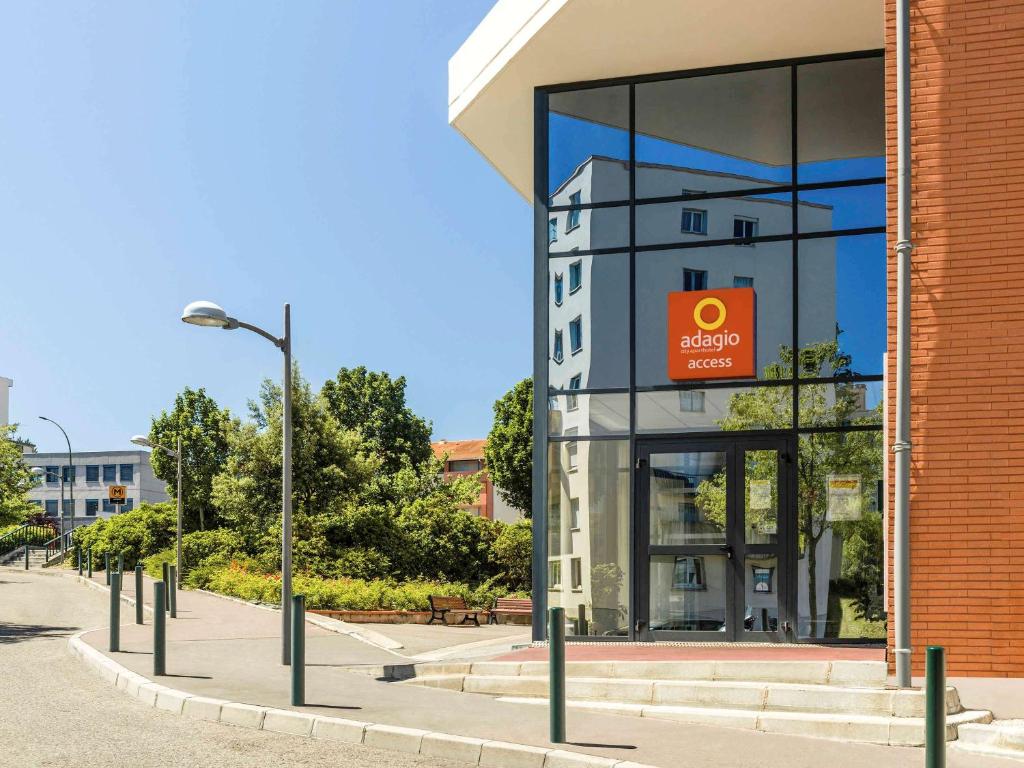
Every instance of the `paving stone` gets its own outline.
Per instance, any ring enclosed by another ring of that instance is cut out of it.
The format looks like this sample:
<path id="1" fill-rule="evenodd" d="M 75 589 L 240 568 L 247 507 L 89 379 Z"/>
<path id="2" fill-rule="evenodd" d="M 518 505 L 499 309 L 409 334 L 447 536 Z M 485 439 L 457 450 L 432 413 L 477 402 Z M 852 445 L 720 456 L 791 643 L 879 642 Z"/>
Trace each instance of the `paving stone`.
<path id="1" fill-rule="evenodd" d="M 302 736 L 307 736 L 311 734 L 315 718 L 313 715 L 295 711 L 276 709 L 267 709 L 262 726 L 263 730 Z"/>
<path id="2" fill-rule="evenodd" d="M 430 732 L 418 729 L 387 725 L 369 725 L 365 730 L 363 743 L 369 746 L 416 754 L 420 751 L 420 747 L 423 737 Z"/>
<path id="3" fill-rule="evenodd" d="M 486 740 L 476 738 L 437 733 L 429 733 L 423 737 L 420 749 L 420 754 L 475 764 L 479 762 L 482 746 Z"/>
<path id="4" fill-rule="evenodd" d="M 543 768 L 546 755 L 551 750 L 543 748 L 497 741 L 487 741 L 482 746 L 480 760 L 481 768 Z"/>
<path id="5" fill-rule="evenodd" d="M 363 742 L 365 729 L 369 724 L 341 718 L 325 717 L 316 717 L 311 735 L 316 738 L 359 744 Z"/>
<path id="6" fill-rule="evenodd" d="M 221 705 L 220 722 L 236 726 L 259 729 L 262 725 L 266 710 L 264 708 L 240 703 L 229 702 Z"/>
<path id="7" fill-rule="evenodd" d="M 185 700 L 182 713 L 186 716 L 196 719 L 206 720 L 215 722 L 220 720 L 221 711 L 222 705 L 227 703 L 220 699 L 198 696 L 193 696 Z"/>

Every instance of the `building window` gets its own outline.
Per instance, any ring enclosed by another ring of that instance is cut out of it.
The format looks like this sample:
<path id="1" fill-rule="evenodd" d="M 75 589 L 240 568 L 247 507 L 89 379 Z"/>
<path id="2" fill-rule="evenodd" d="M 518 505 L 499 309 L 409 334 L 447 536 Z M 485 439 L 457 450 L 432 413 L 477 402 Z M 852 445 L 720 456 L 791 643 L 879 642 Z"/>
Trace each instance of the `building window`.
<path id="1" fill-rule="evenodd" d="M 580 260 L 569 265 L 569 284 L 570 294 L 572 294 L 579 290 L 582 286 L 582 261 Z"/>
<path id="2" fill-rule="evenodd" d="M 116 506 L 110 502 L 108 498 L 104 498 L 102 501 L 102 509 L 103 513 L 109 514 L 113 514 L 116 510 Z"/>
<path id="3" fill-rule="evenodd" d="M 578 446 L 576 442 L 566 442 L 567 462 L 568 472 L 576 472 L 578 468 Z"/>
<path id="4" fill-rule="evenodd" d="M 757 237 L 758 233 L 758 219 L 742 217 L 734 217 L 734 238 L 741 239 L 748 239 Z"/>
<path id="5" fill-rule="evenodd" d="M 45 471 L 46 483 L 57 483 L 60 479 L 60 468 L 57 466 L 46 466 Z"/>
<path id="6" fill-rule="evenodd" d="M 85 514 L 89 517 L 97 515 L 99 507 L 99 503 L 98 499 L 87 499 L 86 502 Z"/>
<path id="7" fill-rule="evenodd" d="M 580 522 L 579 518 L 580 512 L 580 503 L 578 498 L 570 498 L 570 524 L 572 530 L 580 530 Z"/>
<path id="8" fill-rule="evenodd" d="M 554 301 L 557 307 L 562 304 L 564 295 L 564 282 L 562 274 L 556 274 L 554 277 Z"/>
<path id="9" fill-rule="evenodd" d="M 56 517 L 58 513 L 58 504 L 57 500 L 51 500 L 45 500 L 45 512 L 46 516 Z"/>
<path id="10" fill-rule="evenodd" d="M 707 235 L 707 211 L 699 209 L 684 208 L 682 211 L 681 226 L 681 232 L 685 233 L 703 235 Z"/>
<path id="11" fill-rule="evenodd" d="M 569 394 L 566 399 L 567 405 L 567 411 L 573 411 L 578 409 L 578 396 L 574 394 Z M 577 390 L 581 388 L 582 376 L 581 374 L 577 374 L 570 379 L 569 386 L 569 390 Z"/>
<path id="12" fill-rule="evenodd" d="M 86 465 L 86 482 L 99 482 L 99 465 Z"/>
<path id="13" fill-rule="evenodd" d="M 75 514 L 76 504 L 75 500 L 64 500 L 62 507 L 65 513 Z"/>
<path id="14" fill-rule="evenodd" d="M 569 200 L 570 205 L 574 207 L 568 212 L 566 228 L 567 233 L 571 231 L 580 225 L 580 210 L 578 207 L 581 203 L 581 192 L 578 191 L 571 194 Z"/>
<path id="15" fill-rule="evenodd" d="M 561 330 L 556 330 L 554 334 L 554 341 L 553 358 L 556 363 L 560 363 L 564 360 L 563 347 L 563 335 Z"/>
<path id="16" fill-rule="evenodd" d="M 557 241 L 557 218 L 550 218 L 549 221 L 549 243 Z"/>
<path id="17" fill-rule="evenodd" d="M 673 578 L 673 590 L 706 590 L 704 564 L 704 557 L 683 556 L 675 558 Z"/>
<path id="18" fill-rule="evenodd" d="M 747 276 L 734 276 L 733 281 L 733 288 L 753 288 L 754 284 L 754 278 Z"/>
<path id="19" fill-rule="evenodd" d="M 76 466 L 63 465 L 62 470 L 62 478 L 65 483 L 74 483 L 76 476 Z"/>
<path id="20" fill-rule="evenodd" d="M 131 483 L 133 480 L 133 464 L 120 464 L 120 481 L 123 483 Z"/>
<path id="21" fill-rule="evenodd" d="M 578 316 L 569 323 L 571 353 L 574 355 L 581 351 L 583 346 L 582 335 L 582 317 Z"/>
<path id="22" fill-rule="evenodd" d="M 112 483 L 116 482 L 116 465 L 103 465 L 102 471 L 103 473 L 103 482 L 108 483 Z"/>
<path id="23" fill-rule="evenodd" d="M 120 511 L 127 512 L 131 511 L 134 507 L 134 503 L 133 499 L 129 497 L 124 501 L 126 502 L 120 506 Z"/>
<path id="24" fill-rule="evenodd" d="M 705 392 L 697 390 L 687 390 L 678 392 L 679 398 L 679 407 L 681 412 L 703 413 L 705 410 Z"/>
<path id="25" fill-rule="evenodd" d="M 582 559 L 579 557 L 575 557 L 570 560 L 571 568 L 571 587 L 573 591 L 582 591 L 582 586 L 583 582 L 582 575 Z"/>
<path id="26" fill-rule="evenodd" d="M 454 472 L 476 472 L 482 470 L 481 461 L 478 459 L 465 459 L 463 460 L 453 460 L 449 461 L 449 471 Z"/>
<path id="27" fill-rule="evenodd" d="M 684 268 L 683 272 L 684 282 L 684 291 L 698 291 L 707 289 L 707 271 Z"/>
<path id="28" fill-rule="evenodd" d="M 561 563 L 560 559 L 549 560 L 548 567 L 548 590 L 561 589 Z"/>
<path id="29" fill-rule="evenodd" d="M 752 570 L 753 582 L 752 589 L 754 593 L 772 593 L 772 580 L 774 568 L 766 567 L 752 566 Z"/>

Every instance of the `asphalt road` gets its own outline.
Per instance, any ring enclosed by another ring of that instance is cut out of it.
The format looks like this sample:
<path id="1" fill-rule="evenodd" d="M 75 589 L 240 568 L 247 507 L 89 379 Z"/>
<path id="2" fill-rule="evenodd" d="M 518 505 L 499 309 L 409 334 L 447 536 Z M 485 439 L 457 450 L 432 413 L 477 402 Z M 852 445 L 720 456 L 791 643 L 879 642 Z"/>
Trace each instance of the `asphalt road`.
<path id="1" fill-rule="evenodd" d="M 82 588 L 61 577 L 0 568 L 0 768 L 94 764 L 195 768 L 206 765 L 214 768 L 307 767 L 413 768 L 430 766 L 458 768 L 460 764 L 353 745 L 340 744 L 197 721 L 145 707 L 102 680 L 67 652 L 67 637 L 80 630 L 105 625 L 106 599 L 102 594 Z"/>

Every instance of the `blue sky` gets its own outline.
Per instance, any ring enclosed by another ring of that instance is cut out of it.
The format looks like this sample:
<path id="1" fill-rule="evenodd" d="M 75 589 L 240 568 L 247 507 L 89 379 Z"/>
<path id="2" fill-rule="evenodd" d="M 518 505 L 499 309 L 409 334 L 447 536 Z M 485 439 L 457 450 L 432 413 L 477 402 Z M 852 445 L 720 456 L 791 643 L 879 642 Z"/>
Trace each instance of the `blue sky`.
<path id="1" fill-rule="evenodd" d="M 0 13 L 0 67 L 4 73 L 4 118 L 0 123 L 0 258 L 3 289 L 0 374 L 15 379 L 11 414 L 43 451 L 63 448 L 59 431 L 35 418 L 42 413 L 63 423 L 78 451 L 123 448 L 184 386 L 204 387 L 221 403 L 240 413 L 264 376 L 280 376 L 280 354 L 256 335 L 195 329 L 179 322 L 181 307 L 195 298 L 213 299 L 242 319 L 277 331 L 284 301 L 292 302 L 295 352 L 305 375 L 318 385 L 342 366 L 365 365 L 408 377 L 411 407 L 433 422 L 435 438 L 481 437 L 489 430 L 493 400 L 530 371 L 531 214 L 528 206 L 446 122 L 447 60 L 490 8 L 492 0 L 428 2 L 8 3 Z"/>

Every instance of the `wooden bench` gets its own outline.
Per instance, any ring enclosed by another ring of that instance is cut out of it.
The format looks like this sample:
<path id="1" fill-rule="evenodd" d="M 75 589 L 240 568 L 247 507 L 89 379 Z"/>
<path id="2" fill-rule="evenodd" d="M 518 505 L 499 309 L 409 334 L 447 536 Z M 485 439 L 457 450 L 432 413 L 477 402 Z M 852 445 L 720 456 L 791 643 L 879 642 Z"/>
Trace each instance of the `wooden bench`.
<path id="1" fill-rule="evenodd" d="M 489 624 L 498 624 L 498 615 L 523 615 L 532 616 L 532 600 L 528 598 L 524 599 L 510 598 L 497 598 L 494 608 L 491 611 L 489 617 Z"/>
<path id="2" fill-rule="evenodd" d="M 432 595 L 428 596 L 431 612 L 431 616 L 427 623 L 431 624 L 437 621 L 448 625 L 447 614 L 463 615 L 459 624 L 465 624 L 470 621 L 479 626 L 479 615 L 485 609 L 469 608 L 463 598 L 458 596 L 453 597 Z"/>

